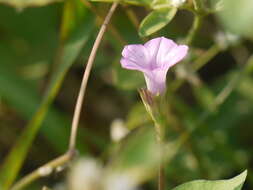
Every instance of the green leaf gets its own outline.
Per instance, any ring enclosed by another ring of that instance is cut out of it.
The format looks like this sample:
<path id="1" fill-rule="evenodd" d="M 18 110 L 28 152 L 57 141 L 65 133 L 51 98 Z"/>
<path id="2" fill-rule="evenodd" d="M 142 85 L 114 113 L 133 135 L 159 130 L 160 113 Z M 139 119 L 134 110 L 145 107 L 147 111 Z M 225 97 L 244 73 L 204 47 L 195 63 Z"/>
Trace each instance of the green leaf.
<path id="1" fill-rule="evenodd" d="M 148 36 L 156 32 L 165 26 L 173 19 L 176 14 L 177 10 L 177 8 L 164 8 L 156 10 L 155 10 L 151 12 L 148 16 L 146 16 L 142 22 L 141 22 L 139 30 L 139 35 L 145 37 L 143 36 Z"/>
<path id="2" fill-rule="evenodd" d="M 1 170 L 0 177 L 0 190 L 7 190 L 15 179 L 24 161 L 28 151 L 37 133 L 41 126 L 42 122 L 46 116 L 50 106 L 58 92 L 65 76 L 68 70 L 73 63 L 76 58 L 81 50 L 84 44 L 88 39 L 93 27 L 94 20 L 91 13 L 84 7 L 82 7 L 82 14 L 77 14 L 77 12 L 80 13 L 80 8 L 77 3 L 81 4 L 81 2 L 75 1 L 67 1 L 64 8 L 64 12 L 73 11 L 73 16 L 79 15 L 82 19 L 78 18 L 79 22 L 73 27 L 72 23 L 76 18 L 74 17 L 69 20 L 63 20 L 63 22 L 70 22 L 67 26 L 72 26 L 68 37 L 63 48 L 62 55 L 63 55 L 56 71 L 53 76 L 46 95 L 43 100 L 32 119 L 28 124 L 20 136 L 15 145 L 7 157 Z M 23 102 L 18 100 L 17 104 L 23 104 L 24 108 L 27 106 L 26 103 L 31 104 L 31 102 L 27 101 Z M 57 139 L 57 137 L 53 137 L 52 138 Z M 88 26 L 90 27 L 83 27 Z"/>
<path id="3" fill-rule="evenodd" d="M 214 181 L 206 180 L 197 180 L 185 183 L 174 188 L 171 190 L 241 190 L 242 187 L 245 181 L 247 175 L 247 171 L 244 171 L 244 172 L 237 176 L 231 179 L 227 180 L 218 180 Z"/>
<path id="4" fill-rule="evenodd" d="M 239 0 L 241 1 L 235 0 L 224 0 L 223 4 L 222 8 L 223 7 L 222 11 L 219 11 L 217 15 L 221 23 L 225 28 L 227 30 L 233 33 L 247 37 L 253 39 L 253 34 L 252 30 L 253 26 L 253 16 L 252 12 L 253 6 L 253 1 L 251 0 Z"/>
<path id="5" fill-rule="evenodd" d="M 22 9 L 21 10 L 28 7 L 37 6 L 43 6 L 48 4 L 50 3 L 63 1 L 61 0 L 38 0 L 40 1 L 36 0 L 0 0 L 0 3 L 3 3 L 14 7 L 18 9 L 18 10 Z"/>

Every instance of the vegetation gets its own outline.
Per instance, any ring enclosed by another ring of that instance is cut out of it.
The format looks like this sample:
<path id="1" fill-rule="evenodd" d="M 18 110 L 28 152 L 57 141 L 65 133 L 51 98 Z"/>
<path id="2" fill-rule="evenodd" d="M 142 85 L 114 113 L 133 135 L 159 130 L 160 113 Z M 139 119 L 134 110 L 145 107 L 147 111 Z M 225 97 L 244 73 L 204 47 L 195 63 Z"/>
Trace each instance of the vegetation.
<path id="1" fill-rule="evenodd" d="M 245 190 L 253 188 L 252 163 L 252 140 L 253 90 L 252 86 L 253 60 L 252 54 L 253 50 L 253 1 L 246 0 L 89 0 L 0 0 L 0 162 L 0 190 L 37 189 L 70 190 L 133 190 L 138 189 L 209 190 Z M 166 92 L 156 95 L 146 89 L 145 79 L 140 71 L 122 69 L 120 62 L 124 46 L 131 44 L 143 44 L 150 40 L 162 36 L 171 39 L 178 44 L 186 44 L 189 49 L 186 57 L 168 71 Z"/>

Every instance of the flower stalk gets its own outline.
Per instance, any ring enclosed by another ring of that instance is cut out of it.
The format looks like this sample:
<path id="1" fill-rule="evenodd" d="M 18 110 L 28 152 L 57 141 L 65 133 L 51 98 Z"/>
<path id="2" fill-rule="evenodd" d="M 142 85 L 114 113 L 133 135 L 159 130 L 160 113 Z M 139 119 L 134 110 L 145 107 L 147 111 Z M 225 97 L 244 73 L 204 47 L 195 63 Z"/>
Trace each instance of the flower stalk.
<path id="1" fill-rule="evenodd" d="M 155 96 L 146 89 L 140 89 L 139 92 L 140 95 L 143 103 L 147 111 L 151 117 L 154 123 L 156 135 L 157 142 L 159 146 L 159 155 L 160 159 L 158 175 L 158 190 L 164 190 L 166 185 L 165 184 L 165 176 L 164 157 L 164 152 L 163 147 L 164 149 L 165 131 L 166 129 L 163 120 L 163 114 L 161 113 L 159 105 L 160 101 L 162 101 L 162 97 L 160 96 Z"/>
<path id="2" fill-rule="evenodd" d="M 164 145 L 165 129 L 165 126 L 160 124 L 157 122 L 155 122 L 156 136 L 159 147 L 159 152 L 160 162 L 159 166 L 158 183 L 158 190 L 164 190 L 166 186 L 165 179 L 165 174 L 164 157 L 164 153 L 163 149 Z"/>

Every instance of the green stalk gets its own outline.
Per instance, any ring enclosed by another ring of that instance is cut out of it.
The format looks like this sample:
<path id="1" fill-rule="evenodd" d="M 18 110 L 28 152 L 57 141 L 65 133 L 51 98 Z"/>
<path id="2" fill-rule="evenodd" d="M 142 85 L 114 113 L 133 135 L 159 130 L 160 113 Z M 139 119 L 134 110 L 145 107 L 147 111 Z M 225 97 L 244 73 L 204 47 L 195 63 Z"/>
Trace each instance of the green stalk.
<path id="1" fill-rule="evenodd" d="M 191 45 L 197 35 L 198 32 L 201 26 L 203 18 L 204 17 L 200 15 L 195 13 L 195 14 L 192 26 L 186 38 L 185 42 L 187 45 Z"/>
<path id="2" fill-rule="evenodd" d="M 158 190 L 165 190 L 166 185 L 165 184 L 165 177 L 164 158 L 164 147 L 165 141 L 164 143 L 165 137 L 165 127 L 164 120 L 163 116 L 160 111 L 160 104 L 164 98 L 161 96 L 156 97 L 150 93 L 147 89 L 140 89 L 139 92 L 142 99 L 142 101 L 147 111 L 151 117 L 154 123 L 156 135 L 157 142 L 159 146 L 159 154 L 160 160 L 158 178 Z"/>

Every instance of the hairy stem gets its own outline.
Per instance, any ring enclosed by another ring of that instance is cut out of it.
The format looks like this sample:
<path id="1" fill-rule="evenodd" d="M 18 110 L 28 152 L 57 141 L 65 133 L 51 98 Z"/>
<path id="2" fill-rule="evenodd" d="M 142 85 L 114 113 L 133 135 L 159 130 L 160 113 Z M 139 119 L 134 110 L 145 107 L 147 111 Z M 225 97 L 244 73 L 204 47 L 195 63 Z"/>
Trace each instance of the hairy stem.
<path id="1" fill-rule="evenodd" d="M 72 123 L 70 141 L 69 146 L 69 150 L 71 150 L 75 149 L 77 133 L 78 126 L 80 118 L 81 108 L 82 110 L 83 100 L 85 95 L 87 84 L 90 74 L 91 69 L 93 65 L 96 54 L 99 46 L 101 42 L 103 36 L 106 30 L 108 24 L 115 10 L 118 5 L 118 2 L 114 2 L 109 11 L 102 25 L 95 41 L 91 52 L 87 63 L 85 71 L 83 77 L 82 81 L 77 100 L 76 104 L 73 118 Z"/>

